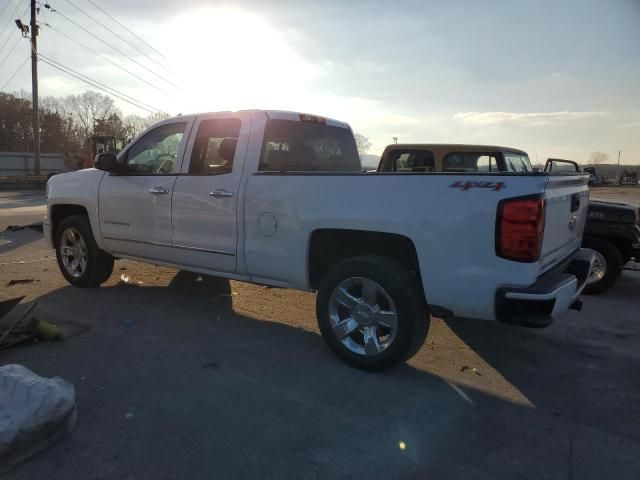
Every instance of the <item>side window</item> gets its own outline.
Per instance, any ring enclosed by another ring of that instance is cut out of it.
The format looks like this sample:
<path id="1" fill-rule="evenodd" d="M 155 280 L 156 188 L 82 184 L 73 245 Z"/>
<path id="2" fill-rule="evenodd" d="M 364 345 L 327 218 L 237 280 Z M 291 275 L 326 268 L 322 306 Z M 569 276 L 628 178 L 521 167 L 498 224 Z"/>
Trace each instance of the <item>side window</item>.
<path id="1" fill-rule="evenodd" d="M 398 150 L 392 152 L 391 165 L 391 171 L 402 172 L 434 172 L 434 161 L 433 152 L 426 150 Z"/>
<path id="2" fill-rule="evenodd" d="M 504 153 L 505 166 L 507 171 L 516 172 L 528 172 L 533 170 L 530 163 L 529 156 L 512 153 Z M 570 166 L 570 170 L 574 168 L 573 166 Z"/>
<path id="3" fill-rule="evenodd" d="M 126 173 L 135 174 L 150 175 L 167 174 L 172 172 L 179 148 L 185 132 L 186 122 L 175 123 L 167 124 L 157 127 L 146 134 L 131 147 L 127 152 L 125 161 L 126 167 Z"/>
<path id="4" fill-rule="evenodd" d="M 448 153 L 444 160 L 443 170 L 450 172 L 478 172 L 497 171 L 497 158 L 495 154 L 488 154 L 468 152 L 462 153 Z"/>
<path id="5" fill-rule="evenodd" d="M 231 173 L 233 166 L 233 158 L 241 126 L 241 120 L 233 118 L 228 119 L 214 119 L 202 121 L 199 126 L 191 156 L 188 174 L 193 175 L 213 175 Z"/>
<path id="6" fill-rule="evenodd" d="M 482 172 L 489 172 L 497 170 L 495 161 L 495 157 L 488 155 L 483 155 L 478 157 L 477 166 L 477 171 Z"/>

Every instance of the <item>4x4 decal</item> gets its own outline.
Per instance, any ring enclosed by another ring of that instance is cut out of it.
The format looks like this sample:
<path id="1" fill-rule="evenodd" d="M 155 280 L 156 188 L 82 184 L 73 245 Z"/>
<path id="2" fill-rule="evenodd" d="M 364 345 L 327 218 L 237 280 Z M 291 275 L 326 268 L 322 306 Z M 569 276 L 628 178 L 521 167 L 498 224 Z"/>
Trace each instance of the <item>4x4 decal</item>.
<path id="1" fill-rule="evenodd" d="M 503 182 L 476 181 L 456 181 L 450 185 L 450 188 L 457 188 L 463 191 L 467 191 L 473 188 L 478 188 L 489 189 L 493 191 L 499 191 L 505 189 L 507 185 Z"/>

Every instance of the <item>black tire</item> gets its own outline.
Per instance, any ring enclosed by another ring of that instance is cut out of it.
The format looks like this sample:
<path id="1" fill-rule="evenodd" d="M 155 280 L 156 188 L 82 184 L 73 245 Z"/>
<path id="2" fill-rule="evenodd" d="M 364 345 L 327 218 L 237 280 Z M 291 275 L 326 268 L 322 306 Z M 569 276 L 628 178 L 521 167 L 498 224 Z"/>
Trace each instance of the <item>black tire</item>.
<path id="1" fill-rule="evenodd" d="M 56 256 L 59 268 L 62 274 L 69 283 L 75 286 L 84 287 L 96 287 L 105 282 L 112 275 L 114 264 L 114 260 L 113 256 L 99 248 L 96 243 L 93 235 L 88 217 L 84 215 L 76 215 L 64 218 L 56 229 L 55 236 L 55 240 Z M 87 261 L 86 267 L 82 273 L 78 276 L 74 276 L 68 272 L 64 265 L 61 253 L 61 240 L 64 233 L 68 228 L 72 228 L 80 234 L 86 247 Z"/>
<path id="2" fill-rule="evenodd" d="M 352 258 L 342 262 L 332 268 L 323 279 L 319 288 L 316 303 L 317 318 L 320 330 L 329 347 L 342 359 L 351 366 L 368 371 L 377 371 L 387 369 L 407 360 L 421 348 L 428 334 L 430 319 L 423 292 L 417 276 L 403 265 L 388 257 L 371 255 Z M 344 280 L 358 277 L 372 280 L 382 287 L 395 306 L 397 317 L 397 328 L 395 338 L 381 353 L 370 355 L 359 354 L 352 351 L 339 340 L 333 330 L 330 315 L 330 301 L 335 288 Z"/>
<path id="3" fill-rule="evenodd" d="M 585 237 L 582 243 L 582 247 L 594 250 L 604 257 L 606 264 L 606 268 L 605 273 L 602 279 L 593 283 L 588 283 L 583 291 L 585 294 L 594 295 L 601 294 L 607 291 L 617 282 L 621 275 L 625 261 L 619 249 L 612 243 L 602 239 L 597 238 Z"/>

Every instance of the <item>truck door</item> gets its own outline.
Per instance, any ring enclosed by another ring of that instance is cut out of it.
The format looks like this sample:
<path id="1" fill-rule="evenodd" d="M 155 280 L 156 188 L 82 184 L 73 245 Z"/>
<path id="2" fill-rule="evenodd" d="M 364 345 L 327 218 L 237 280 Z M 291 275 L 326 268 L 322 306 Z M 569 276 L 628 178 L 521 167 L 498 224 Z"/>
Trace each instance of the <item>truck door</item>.
<path id="1" fill-rule="evenodd" d="M 251 121 L 247 118 L 227 113 L 198 116 L 188 143 L 182 171 L 174 186 L 172 204 L 173 245 L 180 264 L 223 272 L 235 272 L 236 266 L 238 227 L 238 195 Z"/>
<path id="2" fill-rule="evenodd" d="M 107 249 L 112 252 L 144 258 L 171 261 L 172 252 L 171 243 L 171 196 L 180 167 L 186 143 L 186 138 L 193 119 L 185 118 L 166 122 L 149 131 L 129 146 L 118 158 L 119 166 L 118 172 L 104 175 L 99 188 L 99 217 L 101 232 Z"/>

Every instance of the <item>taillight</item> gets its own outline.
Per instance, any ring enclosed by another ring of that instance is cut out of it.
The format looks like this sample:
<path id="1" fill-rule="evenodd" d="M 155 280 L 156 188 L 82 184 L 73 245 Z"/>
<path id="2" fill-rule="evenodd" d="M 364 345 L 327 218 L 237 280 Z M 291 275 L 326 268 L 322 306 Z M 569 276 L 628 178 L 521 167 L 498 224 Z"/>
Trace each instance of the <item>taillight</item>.
<path id="1" fill-rule="evenodd" d="M 508 199 L 501 201 L 498 208 L 496 250 L 498 256 L 508 259 L 524 262 L 536 262 L 540 257 L 544 233 L 545 211 L 545 201 L 541 198 L 530 198 L 522 198 Z"/>

